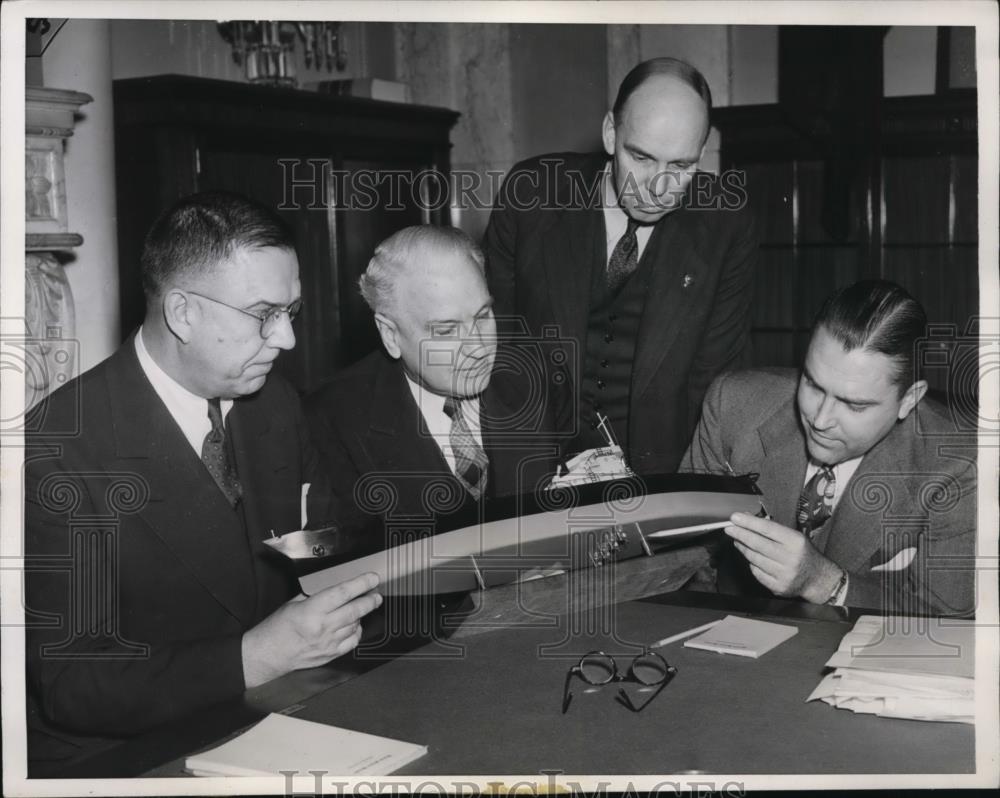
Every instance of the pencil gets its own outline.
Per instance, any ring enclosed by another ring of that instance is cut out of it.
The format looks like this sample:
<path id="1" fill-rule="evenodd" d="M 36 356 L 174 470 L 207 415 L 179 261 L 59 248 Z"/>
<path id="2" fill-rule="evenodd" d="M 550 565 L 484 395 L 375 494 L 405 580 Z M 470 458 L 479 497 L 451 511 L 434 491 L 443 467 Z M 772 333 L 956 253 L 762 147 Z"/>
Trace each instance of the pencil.
<path id="1" fill-rule="evenodd" d="M 648 539 L 664 538 L 680 534 L 703 531 L 707 531 L 719 529 L 732 525 L 732 521 L 727 520 L 672 529 L 662 530 L 644 535 Z"/>
<path id="2" fill-rule="evenodd" d="M 648 647 L 651 649 L 658 648 L 683 639 L 697 634 L 706 631 L 721 622 L 722 619 L 718 619 L 708 623 L 676 634 L 653 643 Z"/>

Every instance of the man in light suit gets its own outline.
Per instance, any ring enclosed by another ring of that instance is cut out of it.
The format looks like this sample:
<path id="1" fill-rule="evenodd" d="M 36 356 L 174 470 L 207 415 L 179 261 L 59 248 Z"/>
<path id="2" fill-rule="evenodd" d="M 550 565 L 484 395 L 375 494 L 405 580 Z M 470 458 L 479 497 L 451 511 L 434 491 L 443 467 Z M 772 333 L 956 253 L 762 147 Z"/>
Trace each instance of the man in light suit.
<path id="1" fill-rule="evenodd" d="M 475 509 L 480 499 L 534 491 L 555 469 L 556 446 L 538 363 L 530 341 L 498 350 L 493 305 L 483 274 L 483 254 L 470 238 L 458 229 L 429 226 L 408 227 L 380 243 L 360 281 L 361 293 L 373 311 L 383 347 L 341 373 L 307 399 L 306 412 L 316 442 L 341 502 L 381 519 L 404 516 L 430 518 L 444 513 Z M 389 544 L 376 532 L 368 543 L 376 549 Z"/>
<path id="2" fill-rule="evenodd" d="M 760 586 L 779 596 L 800 597 L 810 602 L 857 606 L 906 613 L 964 615 L 974 612 L 974 572 L 977 469 L 975 437 L 958 433 L 945 408 L 924 396 L 928 385 L 914 373 L 915 344 L 927 333 L 923 308 L 899 286 L 883 281 L 861 281 L 833 295 L 819 312 L 801 373 L 779 370 L 737 372 L 719 377 L 709 390 L 700 423 L 682 464 L 682 470 L 757 472 L 768 519 L 736 513 L 726 531 L 735 546 L 717 554 L 719 591 L 744 592 Z"/>
<path id="3" fill-rule="evenodd" d="M 717 373 L 739 365 L 749 334 L 751 283 L 757 243 L 741 187 L 696 171 L 710 128 L 711 92 L 702 75 L 690 65 L 672 58 L 656 58 L 638 65 L 625 77 L 601 130 L 605 152 L 591 155 L 560 153 L 534 158 L 515 165 L 498 194 L 484 240 L 489 284 L 500 315 L 521 317 L 535 336 L 551 326 L 568 345 L 554 367 L 553 383 L 562 387 L 555 410 L 560 431 L 576 435 L 566 448 L 579 451 L 606 443 L 598 428 L 598 414 L 606 416 L 634 471 L 646 474 L 675 471 L 695 426 L 705 391 Z"/>
<path id="4" fill-rule="evenodd" d="M 100 738 L 123 738 L 190 713 L 296 669 L 317 666 L 353 650 L 361 635 L 359 620 L 382 602 L 372 573 L 304 599 L 284 562 L 262 544 L 267 536 L 300 528 L 302 485 L 310 483 L 311 511 L 318 522 L 334 514 L 293 388 L 270 372 L 276 356 L 296 343 L 291 323 L 300 306 L 298 263 L 288 229 L 270 210 L 237 195 L 212 192 L 185 198 L 159 218 L 147 237 L 141 261 L 148 309 L 143 325 L 112 356 L 51 396 L 37 410 L 38 430 L 28 436 L 26 458 L 27 663 L 29 690 L 29 760 L 37 764 L 76 757 L 105 744 Z"/>

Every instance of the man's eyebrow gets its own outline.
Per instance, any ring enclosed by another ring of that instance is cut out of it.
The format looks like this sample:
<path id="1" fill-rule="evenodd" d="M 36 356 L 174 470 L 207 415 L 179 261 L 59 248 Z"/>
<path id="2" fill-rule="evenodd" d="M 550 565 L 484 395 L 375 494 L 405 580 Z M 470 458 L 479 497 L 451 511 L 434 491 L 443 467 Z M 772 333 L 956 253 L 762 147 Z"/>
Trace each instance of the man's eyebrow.
<path id="1" fill-rule="evenodd" d="M 843 403 L 852 405 L 863 406 L 873 406 L 881 403 L 877 400 L 869 399 L 861 399 L 853 398 L 837 394 L 834 394 L 834 398 Z M 804 376 L 812 383 L 818 387 L 822 387 L 816 381 L 806 365 L 803 363 L 802 371 Z"/>
<path id="2" fill-rule="evenodd" d="M 633 155 L 639 155 L 654 160 L 658 160 L 655 155 L 646 151 L 640 147 L 632 144 L 625 144 L 623 147 Z M 695 163 L 698 159 L 698 154 L 688 156 L 684 156 L 672 159 L 669 163 Z"/>
<path id="3" fill-rule="evenodd" d="M 426 326 L 427 328 L 431 328 L 435 326 L 443 325 L 456 324 L 460 324 L 460 320 L 456 319 L 431 319 L 427 321 Z"/>
<path id="4" fill-rule="evenodd" d="M 633 144 L 625 144 L 624 147 L 627 150 L 632 154 L 639 155 L 653 160 L 657 160 L 654 155 Z"/>

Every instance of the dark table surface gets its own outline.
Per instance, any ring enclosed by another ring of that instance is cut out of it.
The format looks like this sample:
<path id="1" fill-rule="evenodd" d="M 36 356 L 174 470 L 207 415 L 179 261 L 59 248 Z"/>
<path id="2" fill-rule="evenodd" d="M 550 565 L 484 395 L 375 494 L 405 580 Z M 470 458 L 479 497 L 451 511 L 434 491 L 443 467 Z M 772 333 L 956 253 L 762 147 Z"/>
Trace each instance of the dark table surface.
<path id="1" fill-rule="evenodd" d="M 291 674 L 248 693 L 243 701 L 220 706 L 131 741 L 58 774 L 67 777 L 183 775 L 183 756 L 217 743 L 272 711 L 426 745 L 429 752 L 396 775 L 441 774 L 624 774 L 969 773 L 974 771 L 974 727 L 961 724 L 929 723 L 860 715 L 806 699 L 823 677 L 825 664 L 860 612 L 790 601 L 740 598 L 684 590 L 646 596 L 655 586 L 669 591 L 690 574 L 690 560 L 674 568 L 675 577 L 652 577 L 648 559 L 613 574 L 589 570 L 488 592 L 477 598 L 479 608 L 448 641 L 384 662 L 357 661 Z M 625 662 L 648 643 L 725 616 L 731 612 L 796 626 L 798 634 L 757 660 L 685 648 L 681 641 L 658 650 L 679 671 L 675 679 L 642 713 L 634 714 L 613 700 L 618 687 L 609 686 L 589 692 L 574 679 L 574 700 L 565 716 L 560 709 L 565 672 L 588 650 L 603 649 Z"/>

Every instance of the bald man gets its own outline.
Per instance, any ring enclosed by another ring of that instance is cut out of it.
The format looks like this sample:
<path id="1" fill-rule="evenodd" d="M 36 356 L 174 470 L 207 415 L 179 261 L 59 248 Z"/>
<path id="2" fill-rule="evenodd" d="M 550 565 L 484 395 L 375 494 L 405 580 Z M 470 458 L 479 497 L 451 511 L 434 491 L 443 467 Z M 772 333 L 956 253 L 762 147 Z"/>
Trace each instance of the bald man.
<path id="1" fill-rule="evenodd" d="M 640 63 L 625 78 L 602 125 L 603 153 L 588 155 L 561 153 L 534 158 L 516 165 L 499 192 L 484 241 L 488 279 L 498 316 L 512 315 L 511 330 L 524 323 L 533 335 L 555 334 L 565 351 L 547 360 L 556 373 L 549 378 L 559 430 L 571 441 L 566 453 L 604 444 L 597 416 L 606 416 L 633 469 L 642 475 L 675 471 L 694 429 L 706 389 L 716 375 L 741 363 L 748 338 L 752 279 L 757 243 L 740 181 L 696 171 L 710 129 L 711 91 L 699 71 L 678 59 L 660 58 Z"/>

